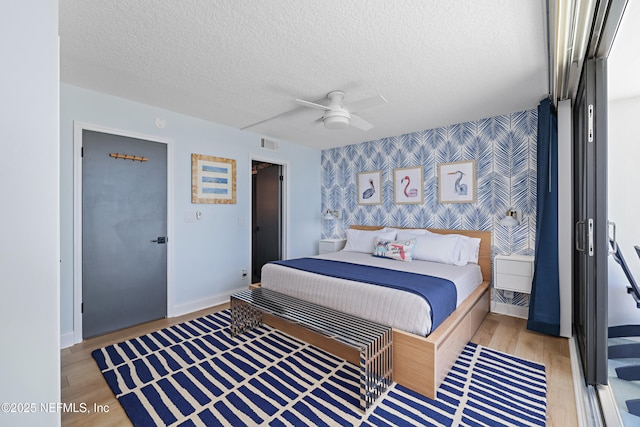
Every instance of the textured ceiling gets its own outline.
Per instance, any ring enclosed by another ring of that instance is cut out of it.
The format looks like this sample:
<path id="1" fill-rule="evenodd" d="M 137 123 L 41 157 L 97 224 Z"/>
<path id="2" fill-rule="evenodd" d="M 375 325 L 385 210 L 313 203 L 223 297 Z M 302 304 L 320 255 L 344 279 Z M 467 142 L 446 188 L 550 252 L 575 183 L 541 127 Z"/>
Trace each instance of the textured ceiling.
<path id="1" fill-rule="evenodd" d="M 279 115 L 276 119 L 246 129 L 258 135 L 323 148 L 355 143 L 533 108 L 548 94 L 548 81 L 545 0 L 393 0 L 310 0 L 187 0 L 60 0 L 61 82 L 82 87 L 239 128 Z M 358 113 L 375 126 L 366 132 L 353 128 L 332 131 L 315 122 L 323 112 L 297 106 L 295 98 L 319 102 L 330 90 L 346 91 L 345 103 L 382 94 L 389 102 Z"/>

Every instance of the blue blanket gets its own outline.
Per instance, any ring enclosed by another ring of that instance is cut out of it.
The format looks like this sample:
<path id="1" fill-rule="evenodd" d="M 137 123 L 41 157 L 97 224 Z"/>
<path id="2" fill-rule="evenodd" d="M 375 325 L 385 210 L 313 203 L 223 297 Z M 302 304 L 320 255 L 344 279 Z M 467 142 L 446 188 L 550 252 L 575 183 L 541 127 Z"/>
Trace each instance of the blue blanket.
<path id="1" fill-rule="evenodd" d="M 370 266 L 339 261 L 311 258 L 299 258 L 290 260 L 276 261 L 272 263 L 296 269 L 328 276 L 397 289 L 417 294 L 426 300 L 431 306 L 432 331 L 456 309 L 457 291 L 455 285 L 449 280 L 437 277 L 388 269 L 380 267 Z"/>

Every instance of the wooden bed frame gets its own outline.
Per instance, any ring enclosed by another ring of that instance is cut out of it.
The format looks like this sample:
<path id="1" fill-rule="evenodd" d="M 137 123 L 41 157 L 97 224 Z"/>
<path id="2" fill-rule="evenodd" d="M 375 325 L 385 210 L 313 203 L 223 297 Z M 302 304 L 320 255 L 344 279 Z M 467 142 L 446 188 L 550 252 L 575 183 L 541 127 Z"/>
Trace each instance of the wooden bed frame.
<path id="1" fill-rule="evenodd" d="M 490 303 L 491 255 L 491 232 L 481 231 L 427 229 L 440 234 L 459 234 L 481 239 L 478 263 L 482 270 L 483 283 L 443 322 L 429 335 L 425 337 L 398 330 L 393 328 L 393 378 L 395 382 L 435 400 L 437 389 L 466 344 L 474 334 L 489 311 Z M 354 364 L 359 364 L 359 353 L 348 347 L 289 322 L 264 314 L 263 319 L 264 323 L 316 346 L 345 359 Z M 383 228 L 378 226 L 351 226 L 350 228 L 361 230 L 375 230 Z"/>

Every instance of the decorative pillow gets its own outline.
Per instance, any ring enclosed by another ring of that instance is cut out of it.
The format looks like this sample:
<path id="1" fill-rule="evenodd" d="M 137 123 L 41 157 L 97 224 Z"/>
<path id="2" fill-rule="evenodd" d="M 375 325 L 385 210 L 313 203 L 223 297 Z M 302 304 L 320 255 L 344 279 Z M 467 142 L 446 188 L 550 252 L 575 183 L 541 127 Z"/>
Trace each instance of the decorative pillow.
<path id="1" fill-rule="evenodd" d="M 373 256 L 380 257 L 409 262 L 412 261 L 412 251 L 415 245 L 416 241 L 415 239 L 400 241 L 396 241 L 378 238 L 376 238 L 374 247 Z"/>
<path id="2" fill-rule="evenodd" d="M 425 235 L 416 237 L 416 245 L 413 252 L 413 258 L 419 260 L 431 261 L 454 265 L 463 265 L 467 264 L 467 259 L 462 257 L 465 246 L 464 238 L 463 240 L 460 235 L 448 235 L 431 233 Z"/>
<path id="3" fill-rule="evenodd" d="M 379 237 L 383 239 L 392 240 L 396 240 L 396 230 L 389 231 L 379 230 L 363 230 L 347 229 L 346 232 L 347 241 L 343 250 L 345 251 L 369 253 L 373 253 L 375 238 Z"/>
<path id="4" fill-rule="evenodd" d="M 408 240 L 416 237 L 417 236 L 432 233 L 425 229 L 399 229 L 398 232 L 396 239 L 399 240 Z"/>

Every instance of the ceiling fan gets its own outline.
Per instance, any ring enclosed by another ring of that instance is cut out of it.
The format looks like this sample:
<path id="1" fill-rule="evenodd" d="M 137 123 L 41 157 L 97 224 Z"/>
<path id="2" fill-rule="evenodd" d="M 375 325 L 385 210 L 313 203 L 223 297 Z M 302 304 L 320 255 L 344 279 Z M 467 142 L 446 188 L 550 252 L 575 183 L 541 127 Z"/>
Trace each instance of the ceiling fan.
<path id="1" fill-rule="evenodd" d="M 323 122 L 326 128 L 331 129 L 342 129 L 351 126 L 355 127 L 364 131 L 371 129 L 373 125 L 355 113 L 371 107 L 388 102 L 382 95 L 367 98 L 344 105 L 345 92 L 339 90 L 335 90 L 328 93 L 326 97 L 329 101 L 328 105 L 324 105 L 300 99 L 296 99 L 297 103 L 304 107 L 323 110 L 324 114 L 316 122 Z M 301 108 L 297 108 L 240 128 L 245 129 L 253 127 L 282 116 L 288 115 Z"/>
<path id="2" fill-rule="evenodd" d="M 345 92 L 338 90 L 328 92 L 327 97 L 330 101 L 327 106 L 299 99 L 295 99 L 297 103 L 306 107 L 318 109 L 325 111 L 323 115 L 318 121 L 322 121 L 327 129 L 342 129 L 351 126 L 355 127 L 364 131 L 371 129 L 373 125 L 355 113 L 374 106 L 389 102 L 381 95 L 367 98 L 344 105 Z"/>

